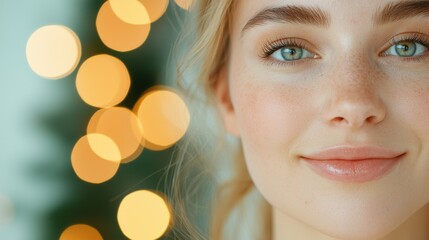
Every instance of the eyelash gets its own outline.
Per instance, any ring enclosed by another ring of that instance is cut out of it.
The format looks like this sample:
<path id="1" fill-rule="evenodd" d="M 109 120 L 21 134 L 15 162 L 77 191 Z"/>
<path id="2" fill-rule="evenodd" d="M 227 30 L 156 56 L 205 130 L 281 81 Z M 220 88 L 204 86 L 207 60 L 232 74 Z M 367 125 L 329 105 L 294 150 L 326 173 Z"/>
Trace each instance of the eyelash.
<path id="1" fill-rule="evenodd" d="M 269 57 L 271 55 L 276 51 L 286 46 L 292 46 L 300 48 L 305 48 L 307 47 L 296 40 L 298 39 L 291 38 L 289 39 L 282 39 L 270 42 L 268 42 L 262 46 L 262 57 L 265 58 Z"/>
<path id="2" fill-rule="evenodd" d="M 273 65 L 286 65 L 290 66 L 295 65 L 303 61 L 307 60 L 309 59 L 302 59 L 288 62 L 284 61 L 270 60 L 272 54 L 283 47 L 290 46 L 306 49 L 309 47 L 302 43 L 300 39 L 294 38 L 282 38 L 282 39 L 271 41 L 269 41 L 262 46 L 262 52 L 260 55 L 260 57 L 270 64 Z"/>
<path id="3" fill-rule="evenodd" d="M 403 35 L 399 37 L 395 37 L 390 40 L 387 48 L 383 50 L 380 56 L 386 56 L 384 57 L 395 56 L 386 54 L 384 53 L 391 47 L 400 43 L 405 42 L 411 42 L 418 43 L 422 45 L 426 48 L 426 51 L 422 54 L 412 57 L 400 57 L 401 60 L 408 62 L 417 62 L 427 60 L 429 57 L 429 37 L 422 33 L 417 32 L 406 35 Z"/>
<path id="4" fill-rule="evenodd" d="M 308 49 L 305 43 L 304 45 L 301 40 L 296 38 L 284 38 L 279 40 L 269 41 L 262 46 L 262 51 L 260 55 L 261 58 L 267 60 L 269 64 L 284 65 L 293 65 L 298 64 L 303 61 L 310 60 L 308 59 L 303 59 L 292 61 L 283 61 L 273 60 L 269 59 L 273 53 L 282 48 L 288 46 L 301 48 Z M 412 57 L 399 57 L 401 60 L 409 62 L 409 61 L 416 62 L 423 61 L 429 59 L 429 37 L 422 33 L 417 32 L 403 36 L 395 37 L 390 40 L 388 47 L 384 49 L 380 55 L 387 57 L 395 55 L 389 55 L 385 53 L 389 48 L 400 43 L 405 42 L 413 42 L 418 43 L 424 46 L 427 50 L 423 54 Z"/>

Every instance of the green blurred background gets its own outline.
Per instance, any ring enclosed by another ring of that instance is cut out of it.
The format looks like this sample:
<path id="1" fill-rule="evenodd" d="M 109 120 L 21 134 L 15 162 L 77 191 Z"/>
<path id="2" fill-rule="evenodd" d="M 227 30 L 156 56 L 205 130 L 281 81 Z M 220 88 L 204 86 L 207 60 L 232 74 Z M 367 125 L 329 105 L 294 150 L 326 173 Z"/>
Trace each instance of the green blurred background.
<path id="1" fill-rule="evenodd" d="M 78 179 L 71 167 L 70 155 L 76 141 L 86 133 L 86 126 L 91 116 L 97 109 L 85 104 L 78 95 L 74 83 L 77 70 L 84 60 L 96 54 L 105 53 L 113 55 L 123 61 L 128 68 L 132 80 L 130 92 L 120 106 L 131 108 L 144 91 L 155 84 L 174 85 L 167 80 L 168 73 L 174 71 L 168 64 L 172 47 L 180 27 L 179 20 L 186 13 L 170 1 L 166 14 L 152 25 L 150 35 L 144 44 L 134 51 L 121 53 L 105 47 L 96 33 L 95 22 L 98 11 L 105 0 L 0 0 L 0 64 L 1 76 L 0 99 L 1 118 L 0 125 L 0 240 L 37 240 L 58 239 L 64 229 L 73 224 L 82 223 L 88 224 L 99 230 L 105 240 L 112 239 L 127 239 L 120 230 L 116 218 L 118 207 L 124 195 L 140 189 L 148 189 L 162 192 L 166 186 L 165 169 L 171 160 L 173 148 L 157 152 L 145 149 L 138 159 L 121 167 L 114 178 L 102 184 L 91 184 Z M 69 27 L 79 36 L 82 46 L 82 57 L 78 66 L 72 74 L 65 78 L 53 81 L 37 76 L 27 64 L 25 53 L 27 40 L 34 31 L 44 25 L 60 24 Z M 162 239 L 173 239 L 168 231 Z"/>

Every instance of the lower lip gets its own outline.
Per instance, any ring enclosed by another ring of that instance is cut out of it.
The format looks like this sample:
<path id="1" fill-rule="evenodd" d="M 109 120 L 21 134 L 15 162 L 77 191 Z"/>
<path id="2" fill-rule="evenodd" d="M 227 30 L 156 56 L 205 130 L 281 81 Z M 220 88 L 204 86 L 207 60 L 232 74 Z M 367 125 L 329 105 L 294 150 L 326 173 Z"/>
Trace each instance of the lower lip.
<path id="1" fill-rule="evenodd" d="M 380 178 L 388 174 L 395 166 L 403 155 L 394 158 L 386 159 L 376 159 L 354 160 L 316 160 L 312 159 L 302 158 L 308 165 L 311 169 L 321 176 L 329 179 L 344 182 L 365 182 L 375 180 Z"/>

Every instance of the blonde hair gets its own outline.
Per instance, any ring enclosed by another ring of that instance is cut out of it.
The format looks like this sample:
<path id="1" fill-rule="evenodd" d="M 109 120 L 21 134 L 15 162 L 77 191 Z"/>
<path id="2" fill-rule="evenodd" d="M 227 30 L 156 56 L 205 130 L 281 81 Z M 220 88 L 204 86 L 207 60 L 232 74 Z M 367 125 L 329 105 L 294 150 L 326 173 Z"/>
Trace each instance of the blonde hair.
<path id="1" fill-rule="evenodd" d="M 195 0 L 184 26 L 181 37 L 176 47 L 181 50 L 177 63 L 177 82 L 179 87 L 184 93 L 190 107 L 192 119 L 190 127 L 186 136 L 178 145 L 178 153 L 172 165 L 174 170 L 170 195 L 173 206 L 175 235 L 180 239 L 208 239 L 216 240 L 227 239 L 269 239 L 271 234 L 270 207 L 255 188 L 251 180 L 245 164 L 240 141 L 227 133 L 216 108 L 215 99 L 212 89 L 217 74 L 228 63 L 230 23 L 234 6 L 233 0 Z M 206 214 L 210 214 L 212 218 L 209 222 L 205 222 Z"/>

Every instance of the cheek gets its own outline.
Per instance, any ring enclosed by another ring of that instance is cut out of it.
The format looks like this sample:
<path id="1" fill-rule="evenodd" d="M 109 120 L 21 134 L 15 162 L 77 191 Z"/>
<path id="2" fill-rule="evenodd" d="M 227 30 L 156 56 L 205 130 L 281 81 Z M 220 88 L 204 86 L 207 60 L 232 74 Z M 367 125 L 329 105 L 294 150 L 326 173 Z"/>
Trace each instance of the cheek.
<path id="1" fill-rule="evenodd" d="M 414 178 L 419 180 L 418 184 L 420 184 L 421 192 L 426 194 L 429 201 L 429 193 L 426 191 L 429 185 L 429 175 L 427 174 L 429 171 L 429 80 L 424 79 L 413 86 L 403 87 L 408 90 L 402 92 L 399 99 L 397 111 L 396 113 L 399 117 L 406 125 L 407 129 L 410 129 L 416 140 L 413 139 L 406 139 L 410 143 L 410 147 L 416 147 L 418 155 L 417 159 L 414 164 L 415 169 Z M 418 144 L 412 144 L 415 140 Z"/>
<path id="2" fill-rule="evenodd" d="M 264 84 L 255 83 L 255 79 L 246 83 L 241 83 L 233 94 L 232 92 L 235 111 L 240 130 L 241 138 L 246 155 L 252 155 L 247 158 L 267 159 L 267 154 L 273 156 L 280 154 L 285 158 L 284 154 L 288 152 L 288 146 L 292 145 L 294 140 L 305 128 L 307 119 L 309 119 L 312 112 L 309 102 L 306 98 L 306 91 L 300 88 L 277 83 L 275 84 L 267 82 Z M 260 82 L 264 82 L 263 77 Z"/>
<path id="3" fill-rule="evenodd" d="M 416 83 L 411 88 L 410 86 L 402 88 L 402 92 L 398 91 L 399 99 L 397 110 L 396 114 L 406 123 L 423 142 L 423 144 L 429 144 L 429 80 L 423 82 L 423 80 L 421 84 Z"/>
<path id="4" fill-rule="evenodd" d="M 413 102 L 413 109 L 412 107 L 413 115 L 418 117 L 416 119 L 418 123 L 418 124 L 423 127 L 426 131 L 425 135 L 429 133 L 429 86 L 424 87 L 426 88 L 417 88 L 414 94 L 415 98 L 416 99 L 412 98 L 409 100 Z"/>

